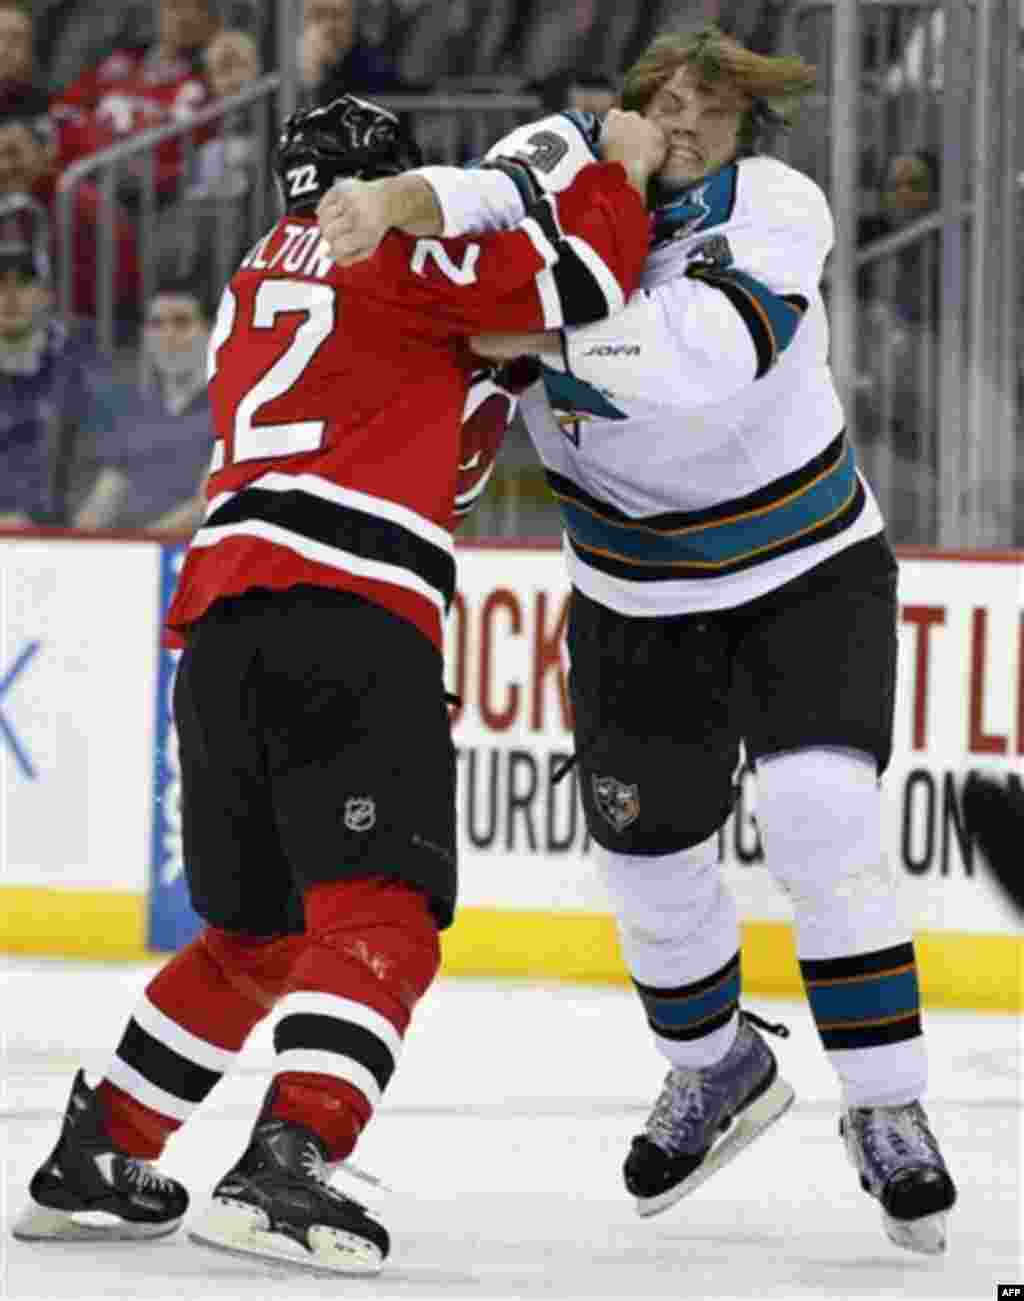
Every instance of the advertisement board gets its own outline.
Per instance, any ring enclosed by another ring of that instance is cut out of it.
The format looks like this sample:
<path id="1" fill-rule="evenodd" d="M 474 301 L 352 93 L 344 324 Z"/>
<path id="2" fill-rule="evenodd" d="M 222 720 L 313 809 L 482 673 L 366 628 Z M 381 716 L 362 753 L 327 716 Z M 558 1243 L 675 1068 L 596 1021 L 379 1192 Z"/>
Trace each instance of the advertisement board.
<path id="1" fill-rule="evenodd" d="M 146 888 L 152 802 L 146 776 L 152 764 L 156 708 L 152 685 L 157 653 L 157 547 L 143 542 L 23 539 L 0 542 L 0 890 L 1 942 L 7 947 L 37 947 L 85 953 L 108 944 L 117 952 L 130 952 Z"/>
<path id="2" fill-rule="evenodd" d="M 601 883 L 590 862 L 573 774 L 552 788 L 550 772 L 572 752 L 564 641 L 567 590 L 563 559 L 557 549 L 521 550 L 464 548 L 459 557 L 459 594 L 449 625 L 446 652 L 449 686 L 461 699 L 453 730 L 458 749 L 462 935 L 457 926 L 448 949 L 452 962 L 477 971 L 499 960 L 505 970 L 528 975 L 528 970 L 612 977 L 622 969 Z M 882 782 L 886 850 L 905 916 L 917 934 L 926 984 L 938 1002 L 1019 1000 L 1021 984 L 1020 926 L 965 833 L 960 802 L 963 780 L 972 768 L 1016 780 L 1023 751 L 1021 568 L 1016 556 L 987 559 L 910 556 L 901 558 L 898 686 L 893 758 Z M 792 910 L 765 866 L 756 820 L 756 778 L 746 767 L 737 777 L 740 793 L 735 813 L 721 833 L 723 868 L 745 924 L 745 965 L 748 984 L 793 992 L 800 987 L 788 924 Z M 552 933 L 551 913 L 566 923 Z M 686 799 L 685 774 L 680 773 L 680 799 Z"/>
<path id="3" fill-rule="evenodd" d="M 69 924 L 59 925 L 52 913 L 121 907 L 121 921 L 100 936 L 109 948 L 173 951 L 200 925 L 188 906 L 180 841 L 179 781 L 170 701 L 177 655 L 159 647 L 159 624 L 180 564 L 181 548 L 153 544 L 20 541 L 0 544 L 3 561 L 0 620 L 0 843 L 6 946 L 67 951 Z M 460 914 L 444 940 L 448 971 L 624 980 L 608 904 L 591 860 L 573 769 L 556 785 L 551 776 L 573 754 L 564 642 L 568 588 L 558 547 L 461 546 L 459 587 L 446 632 L 446 680 L 460 702 L 452 711 L 459 775 Z M 1022 557 L 946 557 L 920 553 L 901 557 L 899 678 L 893 759 L 883 783 L 886 848 L 903 905 L 917 937 L 926 991 L 934 1001 L 1003 1007 L 1020 1001 L 1020 927 L 964 831 L 959 795 L 971 768 L 1018 780 L 1024 748 Z M 723 868 L 743 918 L 747 988 L 794 991 L 798 986 L 786 900 L 766 868 L 756 825 L 756 776 L 744 770 L 736 812 L 721 834 Z"/>
<path id="4" fill-rule="evenodd" d="M 176 951 L 198 934 L 202 924 L 190 906 L 185 877 L 181 829 L 180 786 L 180 766 L 176 731 L 173 719 L 173 687 L 180 652 L 161 645 L 158 650 L 154 686 L 154 703 L 156 714 L 155 741 L 151 758 L 152 788 L 152 814 L 147 923 L 147 947 L 157 951 Z M 161 547 L 159 581 L 159 608 L 162 616 L 169 606 L 185 554 L 184 546 Z"/>

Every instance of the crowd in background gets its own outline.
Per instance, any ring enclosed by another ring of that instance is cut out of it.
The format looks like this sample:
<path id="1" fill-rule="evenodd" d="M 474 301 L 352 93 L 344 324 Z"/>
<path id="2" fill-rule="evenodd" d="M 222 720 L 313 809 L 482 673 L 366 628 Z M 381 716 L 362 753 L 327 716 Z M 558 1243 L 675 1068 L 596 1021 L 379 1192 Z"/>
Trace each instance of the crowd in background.
<path id="1" fill-rule="evenodd" d="M 72 188 L 70 290 L 59 303 L 54 275 L 64 256 L 57 183 L 66 170 L 153 127 L 189 122 L 206 107 L 243 93 L 277 65 L 276 5 L 252 0 L 151 0 L 114 6 L 95 0 L 0 0 L 0 526 L 191 529 L 200 518 L 199 495 L 213 437 L 202 364 L 213 305 L 247 234 L 240 210 L 267 177 L 268 134 L 255 131 L 255 110 L 247 105 L 176 135 L 153 150 L 152 165 L 133 158 L 118 168 L 113 196 L 88 176 Z M 300 102 L 325 101 L 344 90 L 384 97 L 457 93 L 532 95 L 539 111 L 571 106 L 602 112 L 614 101 L 619 73 L 666 22 L 716 19 L 758 50 L 777 51 L 793 0 L 661 0 L 633 7 L 606 0 L 297 0 L 295 71 Z M 857 287 L 865 329 L 855 396 L 857 433 L 867 442 L 884 439 L 895 456 L 917 465 L 931 416 L 923 359 L 938 337 L 940 238 L 938 232 L 887 258 L 861 266 Z M 924 148 L 864 158 L 858 244 L 867 249 L 940 203 L 938 156 Z M 920 50 L 943 35 L 920 25 L 894 27 L 889 49 L 865 51 L 868 66 L 885 70 L 878 93 L 896 95 L 936 74 Z M 97 254 L 101 217 L 110 206 L 117 348 L 113 356 L 97 347 Z M 920 540 L 921 521 L 911 508 L 894 522 L 897 540 Z M 216 264 L 211 260 L 212 222 L 239 235 Z M 157 213 L 152 225 L 139 223 L 141 196 L 148 185 Z M 543 509 L 519 531 L 545 531 Z M 875 25 L 864 40 L 879 41 Z"/>

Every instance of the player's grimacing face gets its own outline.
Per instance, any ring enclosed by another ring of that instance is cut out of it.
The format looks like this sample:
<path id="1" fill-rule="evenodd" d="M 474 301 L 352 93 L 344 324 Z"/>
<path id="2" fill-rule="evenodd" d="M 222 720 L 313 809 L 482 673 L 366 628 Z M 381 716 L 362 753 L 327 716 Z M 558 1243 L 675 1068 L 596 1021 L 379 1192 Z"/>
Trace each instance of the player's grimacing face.
<path id="1" fill-rule="evenodd" d="M 663 129 L 668 139 L 669 149 L 658 177 L 669 186 L 683 186 L 697 181 L 715 171 L 733 158 L 737 152 L 743 115 L 749 105 L 747 97 L 724 82 L 708 83 L 702 81 L 695 70 L 684 64 L 656 93 L 645 110 L 645 115 Z"/>

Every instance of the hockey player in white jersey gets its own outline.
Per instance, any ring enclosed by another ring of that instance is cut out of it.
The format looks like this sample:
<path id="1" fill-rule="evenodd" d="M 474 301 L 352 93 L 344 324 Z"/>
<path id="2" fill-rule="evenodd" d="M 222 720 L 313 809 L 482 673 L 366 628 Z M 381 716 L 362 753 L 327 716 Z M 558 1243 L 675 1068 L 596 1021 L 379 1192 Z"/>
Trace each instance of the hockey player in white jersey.
<path id="1" fill-rule="evenodd" d="M 730 813 L 741 743 L 758 776 L 758 820 L 769 868 L 793 905 L 798 957 L 812 1013 L 842 1090 L 840 1132 L 864 1190 L 880 1201 L 889 1239 L 916 1252 L 941 1253 L 955 1189 L 922 1107 L 927 1072 L 914 948 L 884 861 L 879 780 L 890 759 L 896 659 L 896 565 L 876 502 L 857 468 L 828 364 L 828 326 L 819 286 L 834 234 L 826 197 L 808 177 L 755 150 L 762 126 L 786 117 L 813 84 L 813 70 L 798 58 L 765 58 L 709 27 L 658 38 L 624 77 L 622 104 L 658 122 L 670 139 L 642 286 L 619 315 L 585 330 L 474 340 L 477 350 L 498 360 L 531 353 L 542 360 L 541 379 L 522 396 L 521 411 L 562 511 L 572 591 L 568 635 L 576 750 L 588 828 L 617 916 L 622 948 L 658 1047 L 671 1067 L 643 1134 L 634 1139 L 623 1174 L 641 1215 L 659 1213 L 692 1190 L 783 1114 L 794 1097 L 758 1027 L 772 1029 L 740 1009 L 740 940 L 736 906 L 718 870 L 718 831 Z M 482 170 L 433 169 L 343 197 L 326 196 L 319 217 L 335 257 L 358 259 L 385 226 L 424 220 L 423 186 L 440 202 L 444 235 L 516 222 L 533 187 L 560 190 L 600 146 L 598 124 L 567 112 L 520 129 L 497 144 Z"/>

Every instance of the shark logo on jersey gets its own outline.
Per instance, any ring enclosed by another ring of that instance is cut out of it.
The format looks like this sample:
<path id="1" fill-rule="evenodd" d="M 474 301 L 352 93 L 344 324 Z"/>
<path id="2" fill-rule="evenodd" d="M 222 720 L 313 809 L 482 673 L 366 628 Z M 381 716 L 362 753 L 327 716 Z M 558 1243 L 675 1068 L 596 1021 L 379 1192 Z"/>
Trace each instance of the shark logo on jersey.
<path id="1" fill-rule="evenodd" d="M 542 365 L 541 371 L 543 381 L 554 416 L 566 437 L 575 447 L 579 448 L 583 425 L 593 419 L 624 420 L 629 417 L 613 405 L 599 389 L 571 375 L 564 374 Z"/>
<path id="2" fill-rule="evenodd" d="M 732 214 L 736 199 L 738 167 L 735 162 L 718 170 L 699 184 L 675 196 L 667 195 L 655 209 L 652 247 L 687 238 L 699 231 L 707 231 L 728 221 Z"/>
<path id="3" fill-rule="evenodd" d="M 674 201 L 656 209 L 652 245 L 656 246 L 666 242 L 685 238 L 697 230 L 711 214 L 711 208 L 707 200 L 708 185 L 706 183 L 686 192 Z"/>

